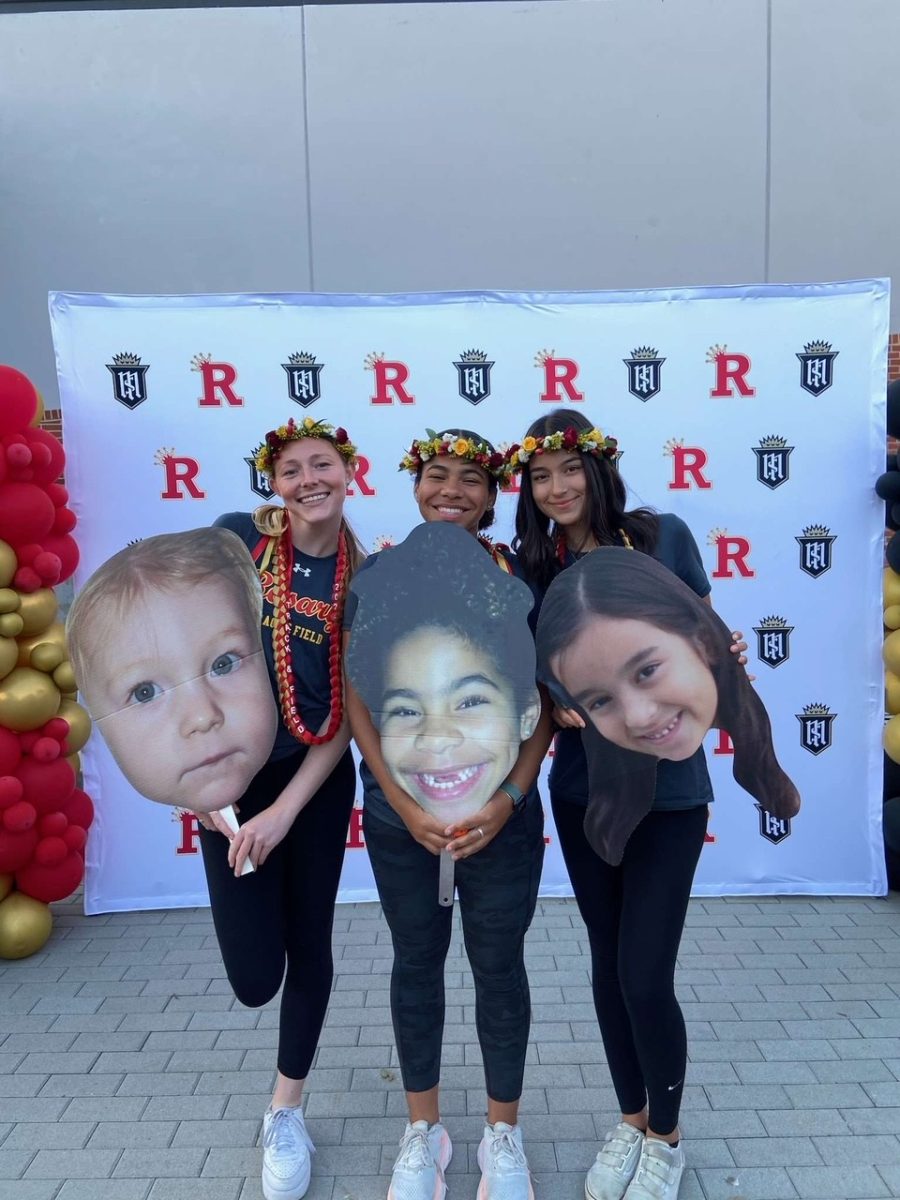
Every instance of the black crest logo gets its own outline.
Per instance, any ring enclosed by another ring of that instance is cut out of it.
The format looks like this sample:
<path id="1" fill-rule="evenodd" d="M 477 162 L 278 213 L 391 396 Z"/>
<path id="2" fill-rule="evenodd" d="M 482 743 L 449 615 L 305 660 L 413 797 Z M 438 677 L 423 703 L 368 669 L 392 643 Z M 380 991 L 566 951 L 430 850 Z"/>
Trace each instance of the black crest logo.
<path id="1" fill-rule="evenodd" d="M 458 375 L 458 386 L 459 396 L 476 406 L 490 395 L 490 371 L 494 364 L 483 351 L 472 349 L 461 352 L 459 360 L 454 362 Z"/>
<path id="2" fill-rule="evenodd" d="M 757 481 L 772 490 L 776 489 L 789 479 L 789 457 L 795 447 L 787 446 L 787 440 L 777 435 L 769 435 L 762 438 L 758 446 L 752 448 L 757 459 Z"/>
<path id="3" fill-rule="evenodd" d="M 832 545 L 837 535 L 831 535 L 829 529 L 823 525 L 811 525 L 804 528 L 803 535 L 795 538 L 800 547 L 800 568 L 813 578 L 818 578 L 832 566 Z"/>
<path id="4" fill-rule="evenodd" d="M 803 353 L 796 353 L 801 365 L 801 387 L 814 396 L 818 396 L 830 387 L 833 381 L 833 363 L 839 352 L 833 351 L 830 343 L 823 341 L 813 341 L 805 344 Z"/>
<path id="5" fill-rule="evenodd" d="M 114 398 L 132 411 L 147 398 L 146 375 L 149 369 L 149 364 L 142 364 L 139 356 L 132 353 L 125 352 L 113 355 L 112 362 L 105 365 L 112 375 Z"/>
<path id="6" fill-rule="evenodd" d="M 779 818 L 766 811 L 757 802 L 755 806 L 759 814 L 759 831 L 761 836 L 771 843 L 777 845 L 791 835 L 791 818 Z"/>
<path id="7" fill-rule="evenodd" d="M 304 407 L 308 407 L 321 397 L 320 375 L 324 365 L 315 361 L 315 355 L 304 352 L 296 352 L 289 355 L 289 362 L 281 364 L 288 377 L 288 392 L 290 399 Z"/>
<path id="8" fill-rule="evenodd" d="M 649 346 L 641 346 L 633 349 L 631 358 L 623 360 L 628 370 L 628 391 L 638 399 L 645 402 L 657 395 L 661 386 L 661 366 L 667 359 L 658 356 L 656 349 Z"/>
<path id="9" fill-rule="evenodd" d="M 274 492 L 270 485 L 269 477 L 256 466 L 256 456 L 262 448 L 262 443 L 253 450 L 250 456 L 246 456 L 244 460 L 250 470 L 250 489 L 265 502 L 272 499 Z"/>
<path id="10" fill-rule="evenodd" d="M 760 625 L 754 628 L 757 638 L 757 651 L 759 659 L 769 667 L 776 668 L 786 661 L 790 655 L 789 639 L 794 627 L 788 625 L 786 619 L 773 615 L 762 619 Z"/>
<path id="11" fill-rule="evenodd" d="M 818 755 L 832 746 L 832 726 L 837 714 L 831 712 L 827 705 L 819 703 L 813 703 L 804 706 L 803 712 L 796 715 L 801 727 L 801 746 L 814 755 Z"/>

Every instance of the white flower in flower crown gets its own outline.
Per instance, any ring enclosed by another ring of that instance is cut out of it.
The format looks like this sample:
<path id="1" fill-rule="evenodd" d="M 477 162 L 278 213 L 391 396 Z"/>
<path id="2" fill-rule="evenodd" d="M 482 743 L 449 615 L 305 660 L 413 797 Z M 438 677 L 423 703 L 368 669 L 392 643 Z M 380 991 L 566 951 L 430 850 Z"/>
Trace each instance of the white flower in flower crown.
<path id="1" fill-rule="evenodd" d="M 431 452 L 425 451 L 420 450 L 420 458 L 422 462 L 427 461 L 433 456 Z"/>
<path id="2" fill-rule="evenodd" d="M 445 432 L 442 439 L 444 443 L 449 443 L 454 440 L 454 434 L 451 432 Z"/>

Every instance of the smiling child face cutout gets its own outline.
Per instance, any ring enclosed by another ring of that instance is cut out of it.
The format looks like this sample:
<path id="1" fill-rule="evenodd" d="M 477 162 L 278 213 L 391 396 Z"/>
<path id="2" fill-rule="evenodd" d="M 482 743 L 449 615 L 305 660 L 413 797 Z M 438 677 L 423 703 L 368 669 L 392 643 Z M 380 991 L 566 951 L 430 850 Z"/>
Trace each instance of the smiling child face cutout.
<path id="1" fill-rule="evenodd" d="M 424 627 L 397 642 L 388 658 L 380 723 L 382 756 L 394 780 L 424 809 L 448 825 L 463 821 L 484 806 L 515 765 L 521 741 L 532 735 L 537 718 L 537 702 L 527 697 L 523 711 L 510 683 L 486 654 L 461 636 L 439 628 Z"/>
<path id="2" fill-rule="evenodd" d="M 194 583 L 172 583 L 163 590 L 148 586 L 130 605 L 109 604 L 106 615 L 98 611 L 91 620 L 91 649 L 82 685 L 89 709 L 115 760 L 132 786 L 148 799 L 201 812 L 218 810 L 238 799 L 270 754 L 277 726 L 277 713 L 261 646 L 259 629 L 238 591 L 226 581 L 210 578 Z"/>

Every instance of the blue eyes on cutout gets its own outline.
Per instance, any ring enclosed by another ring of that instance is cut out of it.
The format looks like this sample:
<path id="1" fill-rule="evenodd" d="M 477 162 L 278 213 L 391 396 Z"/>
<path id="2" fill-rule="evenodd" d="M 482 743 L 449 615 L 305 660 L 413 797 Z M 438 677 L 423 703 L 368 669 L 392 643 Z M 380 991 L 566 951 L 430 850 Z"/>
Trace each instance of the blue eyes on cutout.
<path id="1" fill-rule="evenodd" d="M 141 705 L 145 705 L 164 694 L 164 689 L 155 682 L 148 680 L 138 683 L 129 693 L 126 701 Z M 241 656 L 234 652 L 226 652 L 215 659 L 209 669 L 209 674 L 217 678 L 230 674 L 236 670 L 241 661 Z"/>

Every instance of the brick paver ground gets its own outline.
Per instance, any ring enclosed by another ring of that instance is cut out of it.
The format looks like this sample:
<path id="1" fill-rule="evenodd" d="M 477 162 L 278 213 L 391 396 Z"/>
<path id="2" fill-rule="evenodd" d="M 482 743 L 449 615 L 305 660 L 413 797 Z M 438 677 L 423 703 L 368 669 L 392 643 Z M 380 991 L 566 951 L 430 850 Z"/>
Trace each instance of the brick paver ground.
<path id="1" fill-rule="evenodd" d="M 22 962 L 0 962 L 0 1200 L 260 1200 L 258 1132 L 271 1085 L 277 1033 L 276 1007 L 251 1012 L 236 1005 L 226 982 L 206 909 L 82 917 L 75 901 L 58 906 L 54 934 L 42 953 Z M 885 900 L 806 898 L 693 900 L 679 962 L 678 984 L 689 1028 L 690 1058 L 682 1122 L 689 1168 L 681 1200 L 867 1200 L 900 1196 L 900 896 Z M 310 1200 L 383 1200 L 405 1110 L 388 1010 L 389 937 L 377 905 L 340 906 L 335 926 L 336 978 L 328 1019 L 308 1090 L 308 1126 L 317 1146 Z M 522 1119 L 538 1200 L 578 1200 L 583 1177 L 616 1110 L 591 1005 L 586 937 L 572 901 L 541 901 L 527 948 L 534 1012 Z M 449 1174 L 450 1200 L 474 1200 L 478 1179 L 475 1154 L 483 1123 L 483 1082 L 474 1028 L 472 987 L 457 931 L 448 964 L 443 1113 L 455 1145 Z"/>

